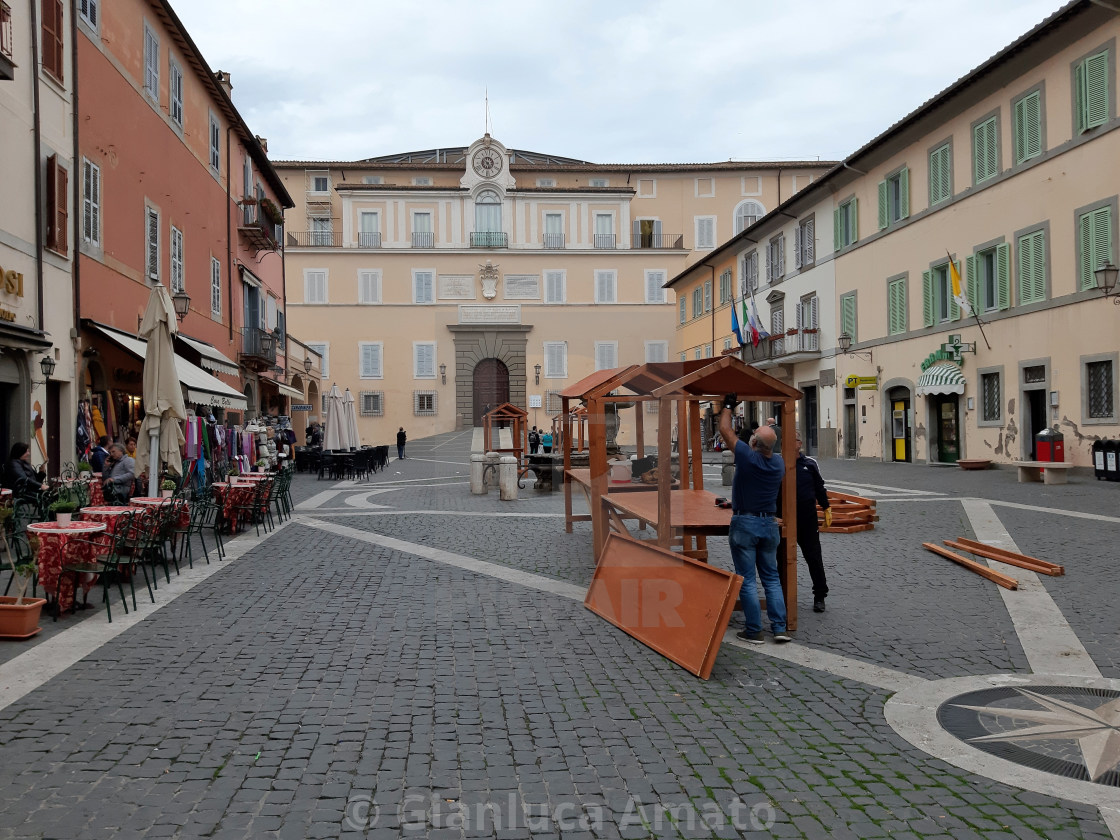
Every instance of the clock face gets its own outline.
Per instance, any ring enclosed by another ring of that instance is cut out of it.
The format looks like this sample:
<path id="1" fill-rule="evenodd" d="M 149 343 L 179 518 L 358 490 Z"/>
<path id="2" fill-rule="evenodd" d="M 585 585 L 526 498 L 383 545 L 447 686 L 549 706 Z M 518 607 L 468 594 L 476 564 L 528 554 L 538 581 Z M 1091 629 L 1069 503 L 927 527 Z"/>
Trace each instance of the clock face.
<path id="1" fill-rule="evenodd" d="M 502 167 L 500 155 L 495 151 L 488 148 L 482 148 L 475 153 L 472 160 L 472 164 L 475 171 L 478 175 L 484 178 L 493 178 L 501 171 Z"/>

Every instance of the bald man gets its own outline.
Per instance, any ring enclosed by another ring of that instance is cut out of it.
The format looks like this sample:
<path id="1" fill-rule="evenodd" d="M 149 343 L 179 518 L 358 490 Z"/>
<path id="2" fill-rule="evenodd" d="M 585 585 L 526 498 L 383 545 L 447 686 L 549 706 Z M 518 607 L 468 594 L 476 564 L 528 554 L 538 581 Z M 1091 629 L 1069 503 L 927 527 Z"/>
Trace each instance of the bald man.
<path id="1" fill-rule="evenodd" d="M 768 618 L 774 641 L 780 643 L 792 641 L 786 630 L 787 615 L 777 567 L 777 549 L 780 536 L 775 517 L 779 493 L 785 470 L 783 458 L 776 451 L 778 437 L 773 426 L 759 427 L 747 443 L 739 438 L 733 430 L 732 413 L 738 401 L 736 394 L 727 394 L 720 414 L 719 431 L 728 449 L 734 453 L 735 463 L 732 497 L 733 514 L 730 527 L 729 542 L 736 573 L 743 577 L 740 598 L 746 628 L 736 635 L 751 644 L 763 644 L 762 620 L 756 573 L 765 593 Z"/>

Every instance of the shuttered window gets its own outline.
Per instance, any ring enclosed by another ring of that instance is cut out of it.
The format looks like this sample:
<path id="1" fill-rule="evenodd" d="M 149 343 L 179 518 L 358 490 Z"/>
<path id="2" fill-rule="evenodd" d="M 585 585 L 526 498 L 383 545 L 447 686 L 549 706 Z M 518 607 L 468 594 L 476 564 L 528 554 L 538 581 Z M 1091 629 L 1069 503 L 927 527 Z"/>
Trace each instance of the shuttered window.
<path id="1" fill-rule="evenodd" d="M 693 318 L 700 317 L 703 313 L 703 286 L 697 286 L 693 291 Z"/>
<path id="2" fill-rule="evenodd" d="M 796 267 L 800 268 L 812 265 L 815 259 L 815 223 L 814 218 L 809 218 L 799 223 L 795 230 L 795 239 L 794 250 Z"/>
<path id="3" fill-rule="evenodd" d="M 171 272 L 169 286 L 172 293 L 182 292 L 184 288 L 184 263 L 183 232 L 174 226 L 170 227 L 170 266 Z"/>
<path id="4" fill-rule="evenodd" d="M 83 237 L 86 242 L 94 246 L 100 246 L 101 218 L 100 198 L 101 178 L 100 167 L 87 160 L 83 160 Z"/>
<path id="5" fill-rule="evenodd" d="M 328 274 L 327 270 L 305 269 L 304 273 L 305 285 L 305 293 L 304 302 L 310 304 L 324 304 L 328 302 Z"/>
<path id="6" fill-rule="evenodd" d="M 320 356 L 320 373 L 323 380 L 329 376 L 329 343 L 319 342 L 320 343 L 309 342 L 305 342 L 307 348 Z"/>
<path id="7" fill-rule="evenodd" d="M 365 379 L 379 379 L 383 377 L 383 342 L 359 342 L 360 378 Z M 326 376 L 326 358 L 324 355 L 324 368 L 323 375 Z"/>
<path id="8" fill-rule="evenodd" d="M 952 170 L 951 147 L 948 142 L 933 150 L 930 154 L 929 167 L 929 205 L 934 205 L 951 197 L 952 193 L 951 176 Z"/>
<path id="9" fill-rule="evenodd" d="M 732 291 L 732 271 L 729 269 L 721 273 L 719 280 L 719 302 L 721 306 L 731 301 Z"/>
<path id="10" fill-rule="evenodd" d="M 907 279 L 903 277 L 890 281 L 887 288 L 888 294 L 887 306 L 888 310 L 888 334 L 893 335 L 904 334 L 907 330 Z"/>
<path id="11" fill-rule="evenodd" d="M 840 297 L 840 325 L 842 333 L 847 333 L 851 338 L 853 343 L 858 342 L 857 327 L 857 320 L 856 293 L 848 293 Z"/>
<path id="12" fill-rule="evenodd" d="M 960 308 L 953 298 L 949 268 L 948 262 L 923 273 L 923 325 L 932 326 L 939 322 L 959 319 L 961 314 Z M 957 270 L 961 270 L 958 263 Z"/>
<path id="13" fill-rule="evenodd" d="M 710 280 L 704 282 L 703 288 L 704 300 L 704 312 L 711 312 L 713 306 L 712 301 L 712 284 Z"/>
<path id="14" fill-rule="evenodd" d="M 742 293 L 744 297 L 751 292 L 757 291 L 759 283 L 758 256 L 757 250 L 753 250 L 744 256 L 742 265 L 743 285 Z"/>
<path id="15" fill-rule="evenodd" d="M 68 172 L 60 163 L 57 155 L 50 155 L 46 161 L 47 175 L 46 195 L 47 201 L 47 247 L 60 254 L 66 254 L 68 249 Z"/>
<path id="16" fill-rule="evenodd" d="M 605 303 L 617 303 L 617 291 L 616 287 L 617 277 L 616 272 L 612 270 L 598 270 L 594 272 L 595 280 L 595 302 L 600 304 Z"/>
<path id="17" fill-rule="evenodd" d="M 668 341 L 645 341 L 645 361 L 652 363 L 660 363 L 668 361 Z"/>
<path id="18" fill-rule="evenodd" d="M 432 342 L 413 342 L 414 356 L 414 378 L 421 379 L 434 379 L 436 374 L 436 344 Z"/>
<path id="19" fill-rule="evenodd" d="M 1041 120 L 1041 95 L 1039 91 L 1033 91 L 1015 102 L 1013 116 L 1014 147 L 1015 163 L 1017 165 L 1040 155 L 1042 151 Z"/>
<path id="20" fill-rule="evenodd" d="M 890 225 L 909 217 L 909 176 L 908 167 L 903 169 L 880 182 L 878 186 L 879 216 L 879 230 L 885 229 Z"/>
<path id="21" fill-rule="evenodd" d="M 858 240 L 858 199 L 852 198 L 840 204 L 834 212 L 834 250 L 839 250 L 852 244 Z"/>
<path id="22" fill-rule="evenodd" d="M 146 207 L 146 275 L 152 282 L 158 282 L 160 277 L 159 273 L 160 263 L 159 237 L 160 223 L 159 212 L 151 207 Z"/>
<path id="23" fill-rule="evenodd" d="M 363 304 L 381 304 L 381 272 L 377 270 L 359 270 L 358 275 L 358 303 Z"/>
<path id="24" fill-rule="evenodd" d="M 567 342 L 545 342 L 543 346 L 545 363 L 544 377 L 549 378 L 567 378 Z"/>
<path id="25" fill-rule="evenodd" d="M 1020 237 L 1017 242 L 1018 266 L 1018 298 L 1020 304 L 1031 303 L 1046 300 L 1046 248 L 1045 231 L 1039 230 Z"/>
<path id="26" fill-rule="evenodd" d="M 80 0 L 78 6 L 81 17 L 92 27 L 96 29 L 98 24 L 99 0 Z"/>
<path id="27" fill-rule="evenodd" d="M 768 282 L 772 284 L 784 277 L 784 235 L 780 235 L 770 240 L 767 245 L 767 276 Z"/>
<path id="28" fill-rule="evenodd" d="M 544 303 L 555 304 L 564 303 L 566 298 L 566 273 L 561 270 L 544 271 L 545 299 Z"/>
<path id="29" fill-rule="evenodd" d="M 974 183 L 978 184 L 983 181 L 999 174 L 998 159 L 998 129 L 997 118 L 993 116 L 973 127 L 973 161 Z"/>
<path id="30" fill-rule="evenodd" d="M 65 26 L 62 0 L 42 0 L 41 6 L 42 20 L 41 25 L 42 67 L 60 82 L 64 80 L 64 36 Z"/>
<path id="31" fill-rule="evenodd" d="M 144 30 L 144 91 L 158 103 L 159 99 L 159 41 L 157 34 L 145 23 Z"/>
<path id="32" fill-rule="evenodd" d="M 678 302 L 679 310 L 679 323 L 682 324 L 686 323 L 687 319 L 687 298 L 681 297 Z"/>
<path id="33" fill-rule="evenodd" d="M 1109 118 L 1109 54 L 1107 50 L 1087 58 L 1075 67 L 1075 103 L 1077 132 L 1081 133 L 1104 124 Z"/>
<path id="34" fill-rule="evenodd" d="M 711 249 L 715 247 L 716 241 L 716 219 L 712 216 L 695 217 L 696 239 L 696 249 Z"/>
<path id="35" fill-rule="evenodd" d="M 965 279 L 967 300 L 973 309 L 979 311 L 1006 310 L 1010 305 L 1010 247 L 1004 243 L 993 248 L 986 249 L 968 257 L 965 263 Z"/>
<path id="36" fill-rule="evenodd" d="M 183 73 L 181 68 L 174 60 L 169 60 L 169 114 L 173 122 L 182 129 L 183 123 Z"/>
<path id="37" fill-rule="evenodd" d="M 434 273 L 431 271 L 413 271 L 414 303 L 434 303 Z"/>
<path id="38" fill-rule="evenodd" d="M 666 272 L 658 270 L 645 270 L 646 297 L 646 303 L 662 303 L 666 302 L 665 288 L 663 288 L 666 278 Z"/>
<path id="39" fill-rule="evenodd" d="M 221 318 L 222 310 L 221 266 L 220 261 L 216 258 L 211 257 L 211 306 L 212 316 Z"/>
<path id="40" fill-rule="evenodd" d="M 1112 249 L 1112 234 L 1111 207 L 1102 207 L 1080 216 L 1078 220 L 1078 262 L 1079 288 L 1082 290 L 1095 288 L 1096 282 L 1094 273 L 1097 268 L 1110 263 L 1115 264 Z"/>
<path id="41" fill-rule="evenodd" d="M 596 370 L 612 369 L 618 366 L 618 344 L 615 340 L 606 342 L 595 342 L 594 349 Z"/>
<path id="42" fill-rule="evenodd" d="M 220 124 L 216 116 L 211 113 L 209 124 L 209 165 L 214 172 L 220 172 L 221 156 L 221 129 Z"/>

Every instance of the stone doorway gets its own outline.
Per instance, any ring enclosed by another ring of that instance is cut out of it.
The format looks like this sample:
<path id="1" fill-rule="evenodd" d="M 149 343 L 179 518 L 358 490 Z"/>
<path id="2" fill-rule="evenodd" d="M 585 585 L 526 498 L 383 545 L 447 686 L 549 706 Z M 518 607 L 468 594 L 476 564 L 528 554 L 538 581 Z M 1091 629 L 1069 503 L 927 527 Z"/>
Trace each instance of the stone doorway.
<path id="1" fill-rule="evenodd" d="M 486 358 L 477 363 L 473 372 L 473 426 L 482 426 L 484 414 L 502 404 L 510 401 L 509 370 L 503 362 L 496 358 Z"/>

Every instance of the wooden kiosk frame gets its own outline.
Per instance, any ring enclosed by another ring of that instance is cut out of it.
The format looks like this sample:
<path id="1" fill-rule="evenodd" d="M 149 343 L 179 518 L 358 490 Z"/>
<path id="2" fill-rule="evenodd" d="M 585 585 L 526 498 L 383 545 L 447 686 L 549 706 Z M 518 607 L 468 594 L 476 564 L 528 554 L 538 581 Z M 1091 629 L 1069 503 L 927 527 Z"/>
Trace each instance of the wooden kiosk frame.
<path id="1" fill-rule="evenodd" d="M 505 402 L 483 415 L 484 441 L 484 452 L 513 453 L 520 463 L 528 450 L 527 435 L 527 424 L 528 412 L 510 403 Z M 493 448 L 492 432 L 495 422 L 509 421 L 512 430 L 511 434 L 514 445 L 510 448 Z"/>
<path id="2" fill-rule="evenodd" d="M 611 531 L 627 533 L 624 520 L 633 519 L 656 530 L 658 545 L 665 549 L 677 548 L 687 557 L 707 561 L 707 536 L 728 535 L 732 511 L 715 506 L 716 495 L 704 490 L 700 403 L 711 402 L 721 405 L 725 393 L 736 393 L 741 401 L 766 401 L 781 407 L 782 449 L 786 477 L 782 485 L 783 531 L 787 535 L 785 556 L 777 561 L 787 609 L 787 626 L 792 630 L 797 628 L 796 519 L 796 464 L 795 411 L 802 392 L 728 355 L 716 359 L 652 363 L 596 373 L 561 394 L 567 417 L 567 399 L 574 399 L 578 388 L 587 406 L 590 465 L 589 476 L 594 555 L 597 563 Z M 658 405 L 658 452 L 670 457 L 658 457 L 658 483 L 647 488 L 653 492 L 618 493 L 610 488 L 606 446 L 606 403 L 634 402 L 638 457 L 644 455 L 644 403 L 654 401 Z M 569 448 L 565 445 L 565 500 L 566 530 L 575 521 L 584 521 L 589 517 L 572 515 Z M 680 488 L 672 484 L 672 433 L 674 414 L 677 421 L 680 463 Z M 620 387 L 633 392 L 629 395 L 614 393 Z"/>

